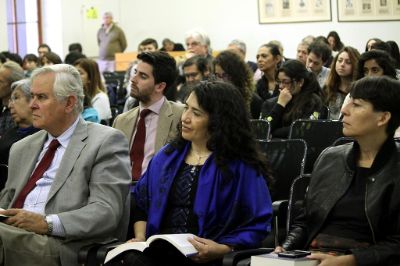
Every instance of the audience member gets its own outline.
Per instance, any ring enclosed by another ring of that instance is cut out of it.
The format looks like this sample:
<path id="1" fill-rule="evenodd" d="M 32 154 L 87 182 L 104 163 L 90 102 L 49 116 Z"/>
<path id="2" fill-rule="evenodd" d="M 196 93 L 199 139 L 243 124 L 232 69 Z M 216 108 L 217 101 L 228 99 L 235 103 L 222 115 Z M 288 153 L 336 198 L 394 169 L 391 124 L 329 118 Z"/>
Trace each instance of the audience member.
<path id="1" fill-rule="evenodd" d="M 387 52 L 380 50 L 372 50 L 361 54 L 358 65 L 358 72 L 357 79 L 360 79 L 365 76 L 382 76 L 384 75 L 396 79 L 396 70 L 392 60 Z"/>
<path id="2" fill-rule="evenodd" d="M 28 54 L 24 56 L 22 68 L 23 67 L 25 73 L 25 77 L 28 77 L 28 79 L 33 71 L 34 70 L 39 67 L 39 61 L 38 57 L 34 54 Z"/>
<path id="3" fill-rule="evenodd" d="M 170 38 L 165 38 L 162 42 L 163 47 L 159 50 L 162 51 L 170 52 L 175 51 L 186 51 L 181 43 L 176 43 L 169 39 Z"/>
<path id="4" fill-rule="evenodd" d="M 128 201 L 129 169 L 128 144 L 125 137 L 117 130 L 94 123 L 87 123 L 79 117 L 83 107 L 83 88 L 78 71 L 73 66 L 61 64 L 39 68 L 32 74 L 31 96 L 31 107 L 33 115 L 33 126 L 42 130 L 14 144 L 10 152 L 8 181 L 0 196 L 0 207 L 5 209 L 0 214 L 8 216 L 0 225 L 1 252 L 0 265 L 78 265 L 77 255 L 80 247 L 96 242 L 125 237 L 129 211 Z"/>
<path id="5" fill-rule="evenodd" d="M 372 45 L 377 42 L 384 42 L 381 39 L 377 38 L 372 38 L 368 40 L 366 44 L 365 51 L 366 52 L 371 50 L 372 49 Z"/>
<path id="6" fill-rule="evenodd" d="M 271 132 L 273 137 L 278 138 L 287 138 L 291 123 L 297 119 L 306 118 L 318 119 L 323 106 L 321 95 L 321 89 L 314 75 L 308 71 L 302 63 L 296 60 L 289 60 L 280 67 L 277 73 L 277 82 L 279 86 L 280 92 L 279 96 L 266 100 L 263 104 L 261 117 L 269 121 L 271 126 Z"/>
<path id="7" fill-rule="evenodd" d="M 69 52 L 74 52 L 83 53 L 82 45 L 79 43 L 71 43 L 68 48 Z"/>
<path id="8" fill-rule="evenodd" d="M 103 16 L 103 23 L 101 27 L 97 33 L 97 41 L 99 48 L 99 57 L 98 61 L 100 72 L 102 73 L 106 71 L 110 72 L 114 72 L 115 68 L 115 53 L 120 53 L 124 52 L 127 46 L 127 43 L 125 35 L 123 31 L 113 20 L 113 16 L 111 12 L 105 12 Z"/>
<path id="9" fill-rule="evenodd" d="M 139 44 L 138 48 L 138 52 L 139 54 L 143 52 L 148 52 L 157 51 L 158 49 L 158 44 L 156 40 L 152 38 L 146 38 Z"/>
<path id="10" fill-rule="evenodd" d="M 273 44 L 263 44 L 259 49 L 256 56 L 258 68 L 263 72 L 261 79 L 257 81 L 256 87 L 256 91 L 258 94 L 264 101 L 279 94 L 279 87 L 275 81 L 276 72 L 278 65 L 281 61 L 282 56 L 277 45 Z"/>
<path id="11" fill-rule="evenodd" d="M 80 74 L 85 94 L 91 99 L 90 105 L 97 111 L 99 119 L 103 121 L 103 123 L 107 123 L 112 116 L 111 111 L 110 102 L 102 81 L 101 80 L 101 76 L 97 62 L 91 59 L 86 58 L 77 60 L 74 64 Z"/>
<path id="12" fill-rule="evenodd" d="M 44 43 L 39 45 L 37 51 L 38 53 L 39 63 L 41 63 L 42 58 L 45 53 L 51 52 L 51 50 L 50 46 Z"/>
<path id="13" fill-rule="evenodd" d="M 127 94 L 127 98 L 123 109 L 123 113 L 133 108 L 138 106 L 138 103 L 135 98 L 131 97 L 130 94 L 131 84 L 131 80 L 135 72 L 135 69 L 137 65 L 138 61 L 136 58 L 130 65 L 127 70 L 124 79 L 124 87 L 126 88 Z M 141 42 L 138 46 L 138 54 L 142 53 L 143 52 L 150 52 L 157 51 L 158 49 L 158 44 L 156 40 L 152 38 L 147 38 Z"/>
<path id="14" fill-rule="evenodd" d="M 395 63 L 395 67 L 396 69 L 400 69 L 400 54 L 399 47 L 395 41 L 387 41 L 386 44 L 390 46 L 390 54 Z"/>
<path id="15" fill-rule="evenodd" d="M 23 63 L 23 60 L 20 55 L 15 53 L 11 53 L 7 51 L 5 51 L 1 53 L 6 57 L 6 61 L 11 61 L 15 62 L 22 67 Z"/>
<path id="16" fill-rule="evenodd" d="M 80 43 L 73 43 L 69 45 L 69 52 L 66 56 L 64 60 L 64 63 L 72 65 L 74 65 L 75 61 L 82 58 L 86 58 L 86 57 L 82 52 L 82 47 Z"/>
<path id="17" fill-rule="evenodd" d="M 183 73 L 185 80 L 184 84 L 181 85 L 177 93 L 177 101 L 184 103 L 187 97 L 190 93 L 194 86 L 201 81 L 208 79 L 209 75 L 210 75 L 210 71 L 207 59 L 201 56 L 196 55 L 196 56 L 191 57 L 184 62 L 182 66 Z"/>
<path id="18" fill-rule="evenodd" d="M 358 69 L 358 62 L 360 55 L 357 49 L 349 46 L 346 46 L 336 55 L 333 61 L 331 66 L 331 70 L 328 76 L 327 80 L 323 89 L 324 95 L 324 101 L 325 105 L 329 107 L 330 119 L 339 119 L 340 115 L 340 111 L 345 98 L 349 91 L 351 83 L 357 79 Z"/>
<path id="19" fill-rule="evenodd" d="M 246 44 L 245 42 L 241 40 L 235 39 L 230 42 L 227 49 L 230 50 L 232 50 L 238 53 L 238 54 L 243 60 L 243 61 L 247 62 L 248 66 L 249 66 L 253 73 L 256 72 L 257 68 L 257 63 L 252 61 L 246 61 L 246 53 L 247 51 Z"/>
<path id="20" fill-rule="evenodd" d="M 308 48 L 310 44 L 304 41 L 302 41 L 298 44 L 297 48 L 296 59 L 301 62 L 302 62 L 305 66 L 307 62 L 308 52 Z"/>
<path id="21" fill-rule="evenodd" d="M 122 131 L 129 140 L 131 153 L 132 169 L 132 176 L 134 180 L 138 180 L 145 171 L 150 160 L 158 150 L 174 137 L 182 110 L 183 106 L 167 100 L 164 95 L 174 84 L 177 76 L 176 62 L 171 56 L 164 52 L 154 51 L 156 52 L 145 52 L 138 55 L 139 61 L 132 79 L 131 96 L 135 98 L 139 101 L 139 106 L 131 110 L 116 117 L 112 126 Z M 145 129 L 142 128 L 146 125 Z"/>
<path id="22" fill-rule="evenodd" d="M 9 154 L 11 146 L 16 142 L 22 139 L 27 136 L 33 134 L 39 130 L 32 126 L 32 111 L 30 107 L 30 101 L 31 97 L 30 90 L 30 84 L 29 80 L 25 79 L 12 83 L 11 88 L 12 92 L 10 100 L 8 105 L 13 120 L 16 125 L 15 127 L 8 129 L 0 139 L 0 164 L 8 165 Z M 7 180 L 7 173 L 4 173 L 4 176 L 0 176 L 0 192 L 4 187 L 5 183 Z"/>
<path id="23" fill-rule="evenodd" d="M 249 118 L 243 99 L 238 90 L 231 85 L 223 82 L 202 82 L 196 86 L 186 101 L 185 111 L 182 115 L 178 135 L 173 141 L 156 154 L 143 177 L 136 186 L 134 195 L 136 200 L 135 219 L 135 240 L 143 241 L 154 234 L 171 233 L 192 233 L 197 235 L 189 240 L 199 253 L 189 258 L 183 256 L 171 246 L 162 243 L 158 246 L 149 248 L 145 253 L 129 253 L 121 258 L 122 262 L 117 262 L 116 265 L 130 264 L 138 258 L 145 265 L 221 265 L 222 257 L 236 248 L 254 248 L 260 246 L 262 241 L 271 229 L 272 206 L 267 184 L 269 169 L 257 148 L 255 140 L 251 133 Z M 185 184 L 186 189 L 180 189 Z"/>
<path id="24" fill-rule="evenodd" d="M 247 108 L 250 114 L 252 119 L 258 119 L 260 115 L 261 107 L 263 102 L 261 98 L 258 94 L 254 92 L 253 74 L 249 67 L 241 57 L 236 53 L 229 50 L 220 52 L 217 57 L 213 60 L 214 68 L 214 73 L 217 78 L 223 81 L 233 84 L 239 91 L 243 98 Z"/>
<path id="25" fill-rule="evenodd" d="M 186 57 L 189 58 L 195 55 L 199 55 L 204 57 L 208 60 L 210 69 L 212 69 L 212 58 L 213 60 L 212 53 L 211 44 L 209 36 L 201 29 L 197 28 L 186 32 L 185 37 L 185 41 L 187 48 L 187 53 Z"/>
<path id="26" fill-rule="evenodd" d="M 50 52 L 46 52 L 41 58 L 41 65 L 44 66 L 48 66 L 52 65 L 61 64 L 63 63 L 61 58 L 56 53 Z"/>
<path id="27" fill-rule="evenodd" d="M 328 33 L 327 38 L 329 45 L 332 51 L 332 56 L 336 56 L 338 52 L 344 48 L 344 45 L 341 40 L 338 33 L 336 31 L 332 31 Z"/>
<path id="28" fill-rule="evenodd" d="M 400 146 L 393 141 L 394 131 L 400 124 L 400 82 L 386 77 L 366 77 L 354 83 L 351 89 L 351 100 L 342 110 L 344 116 L 343 121 L 343 135 L 354 138 L 355 142 L 326 149 L 319 157 L 315 164 L 305 201 L 304 209 L 294 223 L 286 239 L 281 247 L 276 248 L 276 252 L 295 249 L 307 249 L 321 251 L 313 254 L 309 257 L 320 261 L 321 265 L 352 265 L 356 266 L 377 265 L 400 265 L 400 245 L 397 240 L 400 233 L 399 220 L 400 196 L 400 185 L 395 173 L 400 172 Z"/>
<path id="29" fill-rule="evenodd" d="M 83 110 L 81 113 L 82 118 L 86 121 L 97 123 L 100 123 L 101 121 L 98 114 L 97 110 L 94 108 L 93 107 L 91 101 L 92 101 L 91 97 L 87 94 L 85 94 L 83 104 Z M 105 121 L 104 124 L 106 124 Z"/>
<path id="30" fill-rule="evenodd" d="M 204 80 L 208 78 L 210 74 L 210 71 L 207 59 L 201 56 L 193 56 L 185 61 L 182 67 L 185 79 L 186 84 L 194 85 L 198 83 L 202 80 Z"/>
<path id="31" fill-rule="evenodd" d="M 0 106 L 1 110 L 0 117 L 0 137 L 9 129 L 15 126 L 8 106 L 12 91 L 11 84 L 16 81 L 20 80 L 24 78 L 24 73 L 22 68 L 15 62 L 11 61 L 8 61 L 0 66 L 0 96 L 1 102 Z"/>
<path id="32" fill-rule="evenodd" d="M 315 74 L 316 77 L 321 88 L 323 87 L 330 71 L 330 69 L 324 66 L 331 56 L 331 51 L 328 45 L 322 42 L 315 40 L 308 48 L 308 54 L 306 66 L 308 70 Z"/>

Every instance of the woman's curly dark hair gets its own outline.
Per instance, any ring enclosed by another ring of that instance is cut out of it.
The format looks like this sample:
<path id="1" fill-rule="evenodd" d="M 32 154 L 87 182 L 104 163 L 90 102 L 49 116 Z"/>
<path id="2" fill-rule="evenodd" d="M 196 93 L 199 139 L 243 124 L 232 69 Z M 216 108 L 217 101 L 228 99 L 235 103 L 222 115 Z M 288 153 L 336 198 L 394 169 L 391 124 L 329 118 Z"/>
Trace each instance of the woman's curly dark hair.
<path id="1" fill-rule="evenodd" d="M 199 106 L 209 114 L 208 130 L 210 137 L 207 143 L 207 148 L 211 151 L 215 153 L 215 161 L 217 166 L 229 177 L 233 173 L 229 173 L 228 162 L 236 160 L 240 160 L 254 167 L 260 173 L 267 178 L 270 178 L 270 171 L 266 159 L 259 150 L 251 130 L 249 116 L 243 98 L 238 90 L 231 84 L 219 81 L 204 81 L 195 86 L 192 92 L 196 96 Z M 187 142 L 182 136 L 181 131 L 181 124 L 178 128 L 178 135 L 171 143 L 172 148 L 182 150 Z M 170 148 L 166 153 L 173 152 Z"/>
<path id="2" fill-rule="evenodd" d="M 254 88 L 253 81 L 253 75 L 251 70 L 244 60 L 236 53 L 232 51 L 226 50 L 219 53 L 217 57 L 213 60 L 214 70 L 218 64 L 229 77 L 229 81 L 239 90 L 245 101 L 246 105 L 250 109 L 250 103 Z"/>

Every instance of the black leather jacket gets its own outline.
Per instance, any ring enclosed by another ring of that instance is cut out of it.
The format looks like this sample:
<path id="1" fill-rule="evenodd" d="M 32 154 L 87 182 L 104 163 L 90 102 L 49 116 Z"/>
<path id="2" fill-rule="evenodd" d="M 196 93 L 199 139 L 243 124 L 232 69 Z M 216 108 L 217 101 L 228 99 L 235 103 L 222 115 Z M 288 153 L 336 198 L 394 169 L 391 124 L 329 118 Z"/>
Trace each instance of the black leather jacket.
<path id="1" fill-rule="evenodd" d="M 378 154 L 376 160 L 380 157 L 381 163 L 368 179 L 366 183 L 365 202 L 365 211 L 371 232 L 372 244 L 366 248 L 349 250 L 355 257 L 358 265 L 400 265 L 400 144 L 388 139 Z M 296 249 L 307 249 L 324 224 L 330 212 L 337 202 L 349 188 L 354 175 L 355 164 L 354 153 L 358 147 L 358 143 L 352 143 L 326 149 L 316 161 L 302 215 L 296 219 L 290 232 L 282 246 L 287 250 Z"/>

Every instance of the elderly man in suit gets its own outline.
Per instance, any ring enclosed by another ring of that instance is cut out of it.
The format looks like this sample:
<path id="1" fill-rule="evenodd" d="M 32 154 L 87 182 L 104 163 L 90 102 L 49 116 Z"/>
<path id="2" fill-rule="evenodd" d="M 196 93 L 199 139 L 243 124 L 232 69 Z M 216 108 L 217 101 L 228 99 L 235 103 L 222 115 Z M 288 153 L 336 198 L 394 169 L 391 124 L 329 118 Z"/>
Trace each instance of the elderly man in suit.
<path id="1" fill-rule="evenodd" d="M 83 245 L 116 237 L 122 238 L 126 232 L 129 213 L 129 191 L 130 177 L 129 156 L 126 138 L 117 130 L 97 124 L 85 122 L 80 116 L 83 106 L 83 88 L 79 73 L 73 66 L 61 64 L 38 69 L 33 73 L 31 90 L 32 98 L 30 103 L 33 114 L 33 125 L 42 130 L 14 144 L 10 153 L 8 180 L 0 196 L 0 207 L 5 208 L 0 214 L 8 216 L 0 225 L 0 265 L 78 265 L 77 252 Z"/>
<path id="2" fill-rule="evenodd" d="M 180 121 L 181 115 L 183 111 L 183 105 L 169 101 L 164 97 L 165 92 L 173 86 L 177 76 L 176 62 L 171 56 L 164 52 L 155 51 L 153 52 L 145 52 L 138 55 L 139 62 L 131 81 L 131 96 L 135 98 L 139 101 L 139 106 L 131 110 L 116 117 L 114 121 L 113 127 L 119 129 L 126 135 L 130 142 L 132 169 L 132 176 L 133 180 L 137 180 L 145 171 L 150 160 L 156 152 L 170 140 L 174 137 L 177 132 L 177 125 Z"/>

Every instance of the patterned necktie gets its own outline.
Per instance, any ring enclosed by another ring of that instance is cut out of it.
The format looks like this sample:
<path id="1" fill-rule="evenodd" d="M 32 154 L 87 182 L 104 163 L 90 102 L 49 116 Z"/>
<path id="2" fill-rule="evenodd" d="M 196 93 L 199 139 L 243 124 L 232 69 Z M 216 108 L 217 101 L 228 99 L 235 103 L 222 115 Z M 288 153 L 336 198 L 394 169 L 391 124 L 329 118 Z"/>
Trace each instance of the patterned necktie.
<path id="1" fill-rule="evenodd" d="M 130 154 L 131 159 L 132 163 L 132 180 L 137 181 L 141 177 L 142 165 L 144 157 L 144 148 L 146 133 L 145 121 L 145 117 L 150 113 L 151 113 L 151 110 L 147 109 L 143 109 L 140 114 L 140 118 L 137 125 L 137 128 Z"/>
<path id="2" fill-rule="evenodd" d="M 49 168 L 53 159 L 56 151 L 60 144 L 58 140 L 57 139 L 53 139 L 50 144 L 48 149 L 43 157 L 34 171 L 32 175 L 24 187 L 21 191 L 13 205 L 13 208 L 22 208 L 24 205 L 25 200 L 27 196 L 35 187 L 38 180 L 43 177 L 44 172 Z"/>

